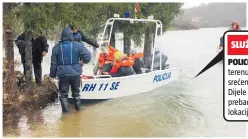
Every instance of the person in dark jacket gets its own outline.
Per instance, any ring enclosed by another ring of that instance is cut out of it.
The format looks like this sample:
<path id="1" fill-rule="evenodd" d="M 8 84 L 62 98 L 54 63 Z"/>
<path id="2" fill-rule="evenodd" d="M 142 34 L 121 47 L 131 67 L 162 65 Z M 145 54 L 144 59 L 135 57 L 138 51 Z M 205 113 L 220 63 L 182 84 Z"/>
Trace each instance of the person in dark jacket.
<path id="1" fill-rule="evenodd" d="M 234 21 L 233 23 L 232 21 L 231 27 L 227 30 L 232 31 L 237 31 L 241 30 L 240 25 L 239 26 L 238 22 Z M 224 38 L 222 35 L 220 38 L 220 43 L 218 47 L 218 49 L 222 49 L 224 44 Z"/>
<path id="2" fill-rule="evenodd" d="M 35 79 L 37 84 L 40 84 L 42 80 L 42 65 L 43 58 L 48 52 L 48 48 L 49 46 L 47 42 L 47 38 L 43 35 L 33 35 L 32 40 L 32 61 L 34 69 Z M 24 72 L 24 76 L 26 74 L 25 63 L 25 43 L 24 45 L 25 39 L 25 34 L 24 32 L 18 36 L 16 42 L 16 44 L 19 50 L 19 52 L 21 56 L 21 61 L 23 65 Z"/>
<path id="3" fill-rule="evenodd" d="M 52 52 L 51 59 L 50 76 L 52 79 L 56 77 L 58 77 L 59 81 L 59 91 L 61 95 L 60 99 L 63 113 L 64 112 L 68 112 L 68 96 L 69 86 L 71 86 L 72 96 L 74 98 L 75 102 L 75 108 L 76 110 L 80 110 L 81 103 L 80 96 L 80 89 L 79 91 L 80 83 L 80 76 L 82 73 L 82 65 L 81 65 L 79 60 L 82 59 L 84 64 L 86 64 L 90 62 L 92 57 L 90 52 L 83 44 L 76 41 L 73 41 L 73 33 L 71 29 L 69 28 L 64 28 L 63 33 L 62 31 L 60 42 L 53 47 Z"/>
<path id="4" fill-rule="evenodd" d="M 90 38 L 89 38 L 84 34 L 74 25 L 70 25 L 71 31 L 72 29 L 74 41 L 76 41 L 81 42 L 81 41 L 85 42 L 90 45 L 91 45 L 96 48 L 100 48 L 99 47 L 98 43 L 94 40 Z"/>
<path id="5" fill-rule="evenodd" d="M 229 30 L 235 30 L 233 31 L 241 30 L 240 26 L 238 22 L 234 21 L 233 23 L 232 21 L 231 28 L 230 26 Z"/>

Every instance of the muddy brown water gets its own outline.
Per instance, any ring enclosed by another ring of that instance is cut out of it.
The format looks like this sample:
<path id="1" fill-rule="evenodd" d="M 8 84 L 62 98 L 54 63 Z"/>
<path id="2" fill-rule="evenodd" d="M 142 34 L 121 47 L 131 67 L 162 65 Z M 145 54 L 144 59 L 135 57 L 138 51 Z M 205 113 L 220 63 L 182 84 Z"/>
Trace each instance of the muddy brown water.
<path id="1" fill-rule="evenodd" d="M 17 136 L 22 137 L 190 137 L 194 136 L 207 137 L 242 137 L 246 136 L 246 123 L 236 123 L 226 122 L 223 118 L 223 66 L 221 62 L 198 77 L 194 77 L 216 54 L 216 48 L 219 42 L 219 38 L 225 30 L 225 28 L 210 29 L 204 29 L 188 31 L 173 31 L 167 32 L 161 40 L 161 43 L 165 46 L 163 50 L 169 57 L 169 62 L 181 68 L 181 74 L 178 81 L 149 92 L 137 95 L 110 100 L 94 105 L 84 106 L 80 112 L 76 112 L 71 108 L 72 112 L 62 116 L 60 105 L 51 105 L 42 110 L 21 116 L 17 123 L 10 128 L 4 127 L 4 136 L 9 137 Z M 44 72 L 48 72 L 49 63 L 43 63 L 43 67 L 47 67 Z"/>

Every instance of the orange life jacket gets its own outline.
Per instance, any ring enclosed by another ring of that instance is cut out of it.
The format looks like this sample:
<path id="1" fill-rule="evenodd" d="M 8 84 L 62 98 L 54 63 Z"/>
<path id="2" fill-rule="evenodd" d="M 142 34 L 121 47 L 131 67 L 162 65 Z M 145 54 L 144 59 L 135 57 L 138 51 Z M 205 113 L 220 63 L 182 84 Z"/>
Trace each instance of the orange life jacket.
<path id="1" fill-rule="evenodd" d="M 108 46 L 109 50 L 110 50 L 108 56 L 107 55 L 106 60 L 113 62 L 114 58 L 114 53 L 118 51 L 117 49 L 111 46 Z"/>
<path id="2" fill-rule="evenodd" d="M 113 62 L 114 58 L 114 56 L 111 52 L 110 55 L 104 56 L 104 54 L 102 53 L 100 53 L 98 61 L 99 67 L 100 70 L 102 68 L 105 63 L 106 65 L 106 62 Z"/>
<path id="3" fill-rule="evenodd" d="M 100 53 L 98 61 L 99 67 L 100 70 L 105 63 L 105 58 L 103 54 L 101 53 Z"/>
<path id="4" fill-rule="evenodd" d="M 101 68 L 105 63 L 105 62 L 109 61 L 110 62 L 114 60 L 114 53 L 119 50 L 117 50 L 117 49 L 111 46 L 107 46 L 109 49 L 109 54 L 106 56 L 105 57 L 103 53 L 100 53 L 98 63 L 99 61 L 99 68 Z"/>
<path id="5" fill-rule="evenodd" d="M 110 51 L 110 53 L 115 53 L 113 52 L 119 51 L 119 50 L 109 45 L 108 47 Z"/>
<path id="6" fill-rule="evenodd" d="M 109 54 L 106 56 L 105 57 L 103 53 L 100 53 L 98 61 L 99 66 L 99 70 L 101 70 L 103 66 L 106 62 L 112 62 L 113 64 L 114 57 L 114 53 L 119 50 L 117 50 L 117 49 L 109 45 L 110 46 L 106 46 L 109 48 Z"/>
<path id="7" fill-rule="evenodd" d="M 113 66 L 111 70 L 111 73 L 116 73 L 120 67 L 124 66 L 125 67 L 130 67 L 131 65 L 131 68 L 134 64 L 134 59 L 130 57 L 128 57 L 121 62 L 116 62 Z"/>
<path id="8" fill-rule="evenodd" d="M 131 55 L 130 57 L 134 58 L 132 59 L 143 58 L 144 56 L 144 54 L 140 52 L 141 53 L 136 53 Z"/>

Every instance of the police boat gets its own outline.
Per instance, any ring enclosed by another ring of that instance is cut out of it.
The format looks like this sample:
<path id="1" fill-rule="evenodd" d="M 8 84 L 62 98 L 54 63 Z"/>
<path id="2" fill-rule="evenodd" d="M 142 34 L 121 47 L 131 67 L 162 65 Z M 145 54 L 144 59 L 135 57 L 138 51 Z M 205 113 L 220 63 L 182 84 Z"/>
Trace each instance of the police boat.
<path id="1" fill-rule="evenodd" d="M 151 65 L 149 65 L 149 68 L 143 68 L 143 73 L 134 75 L 119 77 L 112 77 L 109 75 L 103 75 L 95 74 L 97 75 L 91 74 L 85 75 L 85 71 L 82 76 L 89 78 L 82 78 L 81 81 L 80 92 L 82 103 L 85 103 L 98 101 L 129 96 L 145 92 L 151 91 L 158 88 L 173 82 L 179 78 L 180 73 L 180 69 L 176 67 L 169 66 L 163 67 L 162 53 L 156 54 L 155 48 L 159 48 L 157 45 L 158 39 L 162 34 L 162 22 L 149 17 L 147 19 L 127 18 L 120 18 L 118 14 L 118 16 L 113 18 L 109 18 L 106 22 L 104 29 L 103 34 L 100 41 L 100 45 L 107 40 L 103 38 L 106 34 L 108 36 L 107 43 L 109 44 L 114 23 L 116 21 L 135 23 L 139 22 L 144 23 L 155 23 L 156 25 L 155 35 L 153 47 L 153 53 L 151 61 Z M 95 65 L 98 61 L 98 58 L 103 46 L 99 46 L 101 47 L 97 49 L 95 60 Z M 71 89 L 69 89 L 69 94 L 68 98 L 69 103 L 73 103 L 73 99 L 71 95 Z M 55 79 L 54 82 L 58 88 L 58 79 Z M 157 62 L 158 68 L 155 68 L 155 62 Z M 110 31 L 106 31 L 108 27 L 110 27 Z M 162 46 L 160 46 L 161 51 Z"/>

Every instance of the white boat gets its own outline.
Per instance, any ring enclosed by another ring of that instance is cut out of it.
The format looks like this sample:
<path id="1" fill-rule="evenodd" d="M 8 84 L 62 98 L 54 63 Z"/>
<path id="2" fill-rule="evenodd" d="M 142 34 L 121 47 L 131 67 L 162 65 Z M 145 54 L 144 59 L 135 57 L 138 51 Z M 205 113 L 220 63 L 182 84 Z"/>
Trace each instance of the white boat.
<path id="1" fill-rule="evenodd" d="M 80 93 L 82 102 L 86 102 L 96 100 L 104 100 L 116 98 L 133 95 L 145 92 L 151 91 L 157 88 L 168 84 L 178 79 L 180 72 L 179 68 L 168 67 L 165 69 L 161 69 L 162 59 L 162 54 L 160 54 L 160 70 L 154 70 L 154 60 L 155 48 L 157 47 L 156 42 L 159 35 L 156 35 L 154 40 L 153 55 L 151 65 L 151 69 L 142 69 L 145 71 L 150 71 L 145 73 L 128 76 L 120 77 L 112 77 L 108 75 L 93 75 L 93 71 L 91 75 L 86 75 L 92 77 L 92 79 L 81 79 Z M 105 26 L 100 44 L 104 41 L 104 36 L 106 33 L 107 26 L 111 26 L 110 33 L 107 43 L 109 44 L 114 22 L 117 21 L 129 21 L 130 23 L 141 22 L 148 23 L 146 22 L 151 22 L 156 24 L 155 34 L 162 34 L 162 22 L 158 20 L 150 19 L 140 19 L 126 18 L 122 18 L 116 17 L 118 18 L 112 18 L 108 19 Z M 96 64 L 101 49 L 98 49 L 96 56 Z M 71 89 L 69 92 L 69 103 L 72 99 L 71 93 Z M 58 87 L 58 80 L 55 80 L 55 83 Z M 99 78 L 104 76 L 109 78 Z"/>

